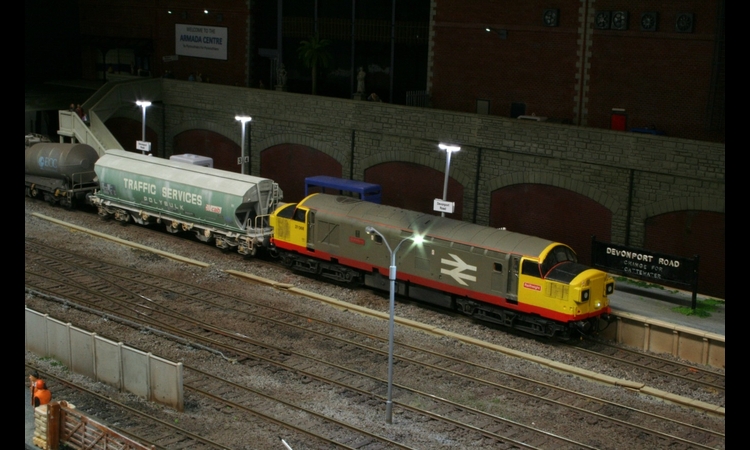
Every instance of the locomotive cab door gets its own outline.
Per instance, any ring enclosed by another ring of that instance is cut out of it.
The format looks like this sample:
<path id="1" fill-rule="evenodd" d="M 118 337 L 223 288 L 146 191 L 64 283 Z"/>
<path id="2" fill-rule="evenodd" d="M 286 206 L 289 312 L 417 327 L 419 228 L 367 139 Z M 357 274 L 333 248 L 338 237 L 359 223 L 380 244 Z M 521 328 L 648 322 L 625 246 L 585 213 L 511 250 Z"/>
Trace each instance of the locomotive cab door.
<path id="1" fill-rule="evenodd" d="M 314 252 L 315 246 L 314 232 L 315 230 L 315 210 L 309 210 L 307 214 L 307 249 Z"/>
<path id="2" fill-rule="evenodd" d="M 510 260 L 510 266 L 508 272 L 507 292 L 506 297 L 509 303 L 514 304 L 518 304 L 518 288 L 519 274 L 520 262 L 521 256 L 517 255 L 511 255 Z"/>

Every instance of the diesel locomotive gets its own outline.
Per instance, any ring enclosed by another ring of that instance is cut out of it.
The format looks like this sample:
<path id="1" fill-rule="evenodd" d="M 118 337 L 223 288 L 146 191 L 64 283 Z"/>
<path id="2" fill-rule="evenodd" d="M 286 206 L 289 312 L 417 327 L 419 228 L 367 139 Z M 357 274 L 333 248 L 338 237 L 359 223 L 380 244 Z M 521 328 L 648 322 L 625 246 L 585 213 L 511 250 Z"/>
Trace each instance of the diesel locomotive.
<path id="1" fill-rule="evenodd" d="M 296 204 L 283 204 L 271 214 L 270 224 L 274 230 L 271 246 L 283 264 L 293 269 L 345 282 L 358 280 L 373 288 L 389 290 L 390 249 L 404 243 L 396 255 L 396 288 L 399 295 L 451 309 L 480 319 L 544 336 L 568 338 L 576 331 L 587 332 L 597 329 L 600 319 L 609 320 L 610 309 L 608 298 L 614 291 L 614 279 L 606 273 L 578 263 L 574 251 L 564 244 L 518 233 L 368 202 L 343 196 L 312 194 Z M 390 248 L 384 245 L 383 238 L 388 241 Z"/>

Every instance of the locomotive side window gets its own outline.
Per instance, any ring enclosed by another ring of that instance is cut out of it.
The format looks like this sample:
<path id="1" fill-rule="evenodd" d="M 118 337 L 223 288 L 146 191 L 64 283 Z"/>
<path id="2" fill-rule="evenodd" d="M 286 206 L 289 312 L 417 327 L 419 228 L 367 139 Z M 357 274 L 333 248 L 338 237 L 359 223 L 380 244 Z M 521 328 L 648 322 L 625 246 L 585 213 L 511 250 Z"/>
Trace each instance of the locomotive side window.
<path id="1" fill-rule="evenodd" d="M 539 264 L 529 260 L 524 260 L 522 264 L 522 274 L 539 278 L 543 277 L 541 276 Z"/>
<path id="2" fill-rule="evenodd" d="M 502 263 L 496 263 L 498 262 L 494 263 L 494 271 L 500 273 L 502 273 L 503 267 L 502 268 Z"/>
<path id="3" fill-rule="evenodd" d="M 305 222 L 305 215 L 306 211 L 303 209 L 299 209 L 299 208 L 295 210 L 293 220 L 301 222 Z"/>

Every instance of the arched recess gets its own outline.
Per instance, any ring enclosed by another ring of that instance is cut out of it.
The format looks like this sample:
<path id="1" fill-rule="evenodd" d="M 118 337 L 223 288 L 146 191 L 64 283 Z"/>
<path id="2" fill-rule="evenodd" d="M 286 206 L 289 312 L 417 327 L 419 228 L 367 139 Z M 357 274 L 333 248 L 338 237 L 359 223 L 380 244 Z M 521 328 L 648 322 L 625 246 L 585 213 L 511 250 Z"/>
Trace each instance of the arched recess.
<path id="1" fill-rule="evenodd" d="M 434 199 L 442 198 L 445 176 L 445 172 L 413 162 L 397 161 L 389 161 L 372 166 L 365 170 L 365 181 L 380 184 L 382 188 L 382 203 L 384 204 L 429 214 L 439 214 L 434 211 Z M 455 209 L 453 214 L 446 213 L 446 217 L 462 220 L 463 210 L 464 186 L 455 179 L 449 176 L 447 195 L 447 201 L 455 202 Z"/>
<path id="2" fill-rule="evenodd" d="M 105 126 L 120 144 L 124 150 L 139 153 L 143 153 L 136 149 L 136 141 L 142 140 L 143 135 L 142 122 L 125 117 L 112 117 L 105 122 Z M 155 156 L 163 156 L 159 144 L 158 134 L 148 126 L 146 128 L 146 140 L 151 143 L 151 153 Z"/>
<path id="3" fill-rule="evenodd" d="M 261 176 L 271 179 L 278 183 L 283 192 L 284 202 L 296 202 L 304 199 L 304 179 L 309 176 L 324 175 L 338 177 L 342 177 L 342 165 L 334 158 L 314 148 L 298 144 L 283 143 L 264 149 L 261 153 Z"/>
<path id="4" fill-rule="evenodd" d="M 700 293 L 725 299 L 725 213 L 712 211 L 683 210 L 665 213 L 650 217 L 645 220 L 645 232 L 644 247 L 652 251 L 691 258 L 696 255 L 700 255 L 698 289 Z"/>
<path id="5" fill-rule="evenodd" d="M 215 168 L 238 173 L 241 173 L 241 166 L 237 164 L 238 159 L 241 155 L 241 149 L 240 145 L 224 135 L 209 130 L 201 129 L 190 129 L 178 134 L 173 137 L 173 149 L 174 154 L 180 154 L 189 153 L 209 157 L 213 159 L 213 164 Z"/>
<path id="6" fill-rule="evenodd" d="M 595 236 L 599 241 L 610 241 L 613 213 L 608 208 L 591 198 L 568 189 L 544 184 L 525 183 L 511 185 L 492 191 L 491 196 L 490 227 L 504 227 L 508 230 L 561 242 L 571 246 L 576 252 L 581 263 L 589 264 L 591 260 L 591 237 Z"/>

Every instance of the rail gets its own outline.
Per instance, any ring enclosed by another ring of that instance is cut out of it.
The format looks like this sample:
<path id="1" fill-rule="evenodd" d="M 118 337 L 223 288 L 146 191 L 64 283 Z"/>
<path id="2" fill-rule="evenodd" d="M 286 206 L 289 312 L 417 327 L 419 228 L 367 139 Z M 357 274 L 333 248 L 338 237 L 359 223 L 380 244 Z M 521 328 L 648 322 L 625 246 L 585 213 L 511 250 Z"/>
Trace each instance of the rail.
<path id="1" fill-rule="evenodd" d="M 66 402 L 62 401 L 41 406 L 35 409 L 35 426 L 34 445 L 43 449 L 56 449 L 61 447 L 81 450 L 85 449 L 104 450 L 153 450 L 154 447 L 140 444 L 112 429 L 92 419 Z"/>

